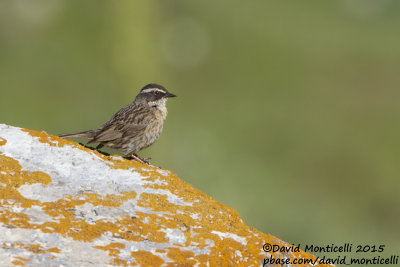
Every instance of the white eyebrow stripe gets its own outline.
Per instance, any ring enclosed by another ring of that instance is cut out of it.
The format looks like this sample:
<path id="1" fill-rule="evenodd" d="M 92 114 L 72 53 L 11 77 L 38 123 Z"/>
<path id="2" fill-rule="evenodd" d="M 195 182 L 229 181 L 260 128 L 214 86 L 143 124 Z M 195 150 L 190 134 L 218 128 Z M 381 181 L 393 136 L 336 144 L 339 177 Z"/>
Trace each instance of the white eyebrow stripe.
<path id="1" fill-rule="evenodd" d="M 156 88 L 150 88 L 143 90 L 142 93 L 147 93 L 156 91 L 164 93 L 166 93 L 166 92 L 160 89 Z"/>

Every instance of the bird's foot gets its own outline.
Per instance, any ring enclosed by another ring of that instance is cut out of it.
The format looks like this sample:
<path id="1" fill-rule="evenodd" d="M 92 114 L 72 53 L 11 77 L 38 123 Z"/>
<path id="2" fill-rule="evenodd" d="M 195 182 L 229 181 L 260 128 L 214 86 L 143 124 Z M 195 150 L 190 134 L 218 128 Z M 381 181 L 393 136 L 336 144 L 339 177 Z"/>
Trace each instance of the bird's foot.
<path id="1" fill-rule="evenodd" d="M 146 157 L 148 158 L 142 158 L 143 161 L 150 165 L 151 165 L 150 162 L 150 160 L 153 158 L 149 157 Z"/>

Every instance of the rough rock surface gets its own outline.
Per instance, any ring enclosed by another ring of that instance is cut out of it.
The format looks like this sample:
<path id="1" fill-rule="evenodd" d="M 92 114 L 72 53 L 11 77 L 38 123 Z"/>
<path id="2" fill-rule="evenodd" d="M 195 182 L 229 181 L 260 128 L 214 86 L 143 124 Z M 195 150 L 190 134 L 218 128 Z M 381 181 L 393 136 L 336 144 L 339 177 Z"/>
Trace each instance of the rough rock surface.
<path id="1" fill-rule="evenodd" d="M 127 160 L 119 156 L 106 156 L 81 146 L 74 142 L 40 132 L 0 124 L 0 266 L 101 266 L 116 265 L 127 266 L 131 265 L 142 266 L 187 266 L 261 266 L 262 260 L 271 255 L 276 258 L 315 258 L 304 252 L 265 253 L 262 249 L 264 243 L 289 245 L 275 237 L 261 232 L 244 224 L 236 211 L 222 204 L 186 183 L 169 171 Z M 267 208 L 260 206 L 260 212 Z"/>

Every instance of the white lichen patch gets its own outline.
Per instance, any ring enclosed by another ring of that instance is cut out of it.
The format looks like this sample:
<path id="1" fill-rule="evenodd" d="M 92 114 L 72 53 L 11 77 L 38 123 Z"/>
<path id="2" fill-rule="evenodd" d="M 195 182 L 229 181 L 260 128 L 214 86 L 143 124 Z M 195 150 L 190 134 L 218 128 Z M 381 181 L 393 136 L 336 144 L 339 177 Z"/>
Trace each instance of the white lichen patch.
<path id="1" fill-rule="evenodd" d="M 170 175 L 170 172 L 165 170 L 158 169 L 157 172 L 164 176 L 166 176 Z"/>
<path id="2" fill-rule="evenodd" d="M 74 262 L 76 266 L 88 266 L 88 263 L 95 265 L 101 265 L 111 261 L 111 257 L 104 251 L 93 248 L 90 243 L 76 241 L 58 234 L 53 234 L 43 233 L 36 230 L 15 228 L 11 229 L 7 229 L 3 224 L 0 224 L 0 239 L 3 244 L 3 249 L 0 249 L 0 266 L 13 266 L 10 264 L 16 257 L 29 258 L 29 266 L 66 266 L 63 264 L 70 262 Z M 43 264 L 46 262 L 50 264 Z"/>
<path id="3" fill-rule="evenodd" d="M 193 213 L 195 214 L 190 214 L 191 218 L 195 220 L 197 220 L 201 219 L 201 215 L 198 213 Z"/>
<path id="4" fill-rule="evenodd" d="M 34 205 L 35 206 L 33 206 L 29 208 L 24 208 L 24 209 L 19 212 L 21 212 L 29 216 L 30 220 L 31 223 L 38 224 L 43 224 L 43 223 L 52 221 L 55 218 L 51 217 L 44 212 L 42 207 Z"/>
<path id="5" fill-rule="evenodd" d="M 117 222 L 117 218 L 122 215 L 129 215 L 129 212 L 117 208 L 101 206 L 96 206 L 90 203 L 85 203 L 84 205 L 78 206 L 73 210 L 75 218 L 80 220 L 85 221 L 89 224 L 94 224 L 101 219 L 104 222 L 110 222 L 114 223 Z"/>
<path id="6" fill-rule="evenodd" d="M 222 238 L 230 238 L 244 245 L 247 245 L 247 241 L 246 238 L 238 236 L 238 235 L 231 233 L 225 233 L 213 230 L 213 231 L 210 232 L 213 234 L 215 234 Z"/>
<path id="7" fill-rule="evenodd" d="M 177 229 L 172 229 L 166 228 L 168 229 L 162 229 L 161 231 L 166 233 L 166 235 L 169 240 L 171 244 L 175 244 L 184 245 L 186 242 L 186 238 L 184 234 L 181 230 Z"/>

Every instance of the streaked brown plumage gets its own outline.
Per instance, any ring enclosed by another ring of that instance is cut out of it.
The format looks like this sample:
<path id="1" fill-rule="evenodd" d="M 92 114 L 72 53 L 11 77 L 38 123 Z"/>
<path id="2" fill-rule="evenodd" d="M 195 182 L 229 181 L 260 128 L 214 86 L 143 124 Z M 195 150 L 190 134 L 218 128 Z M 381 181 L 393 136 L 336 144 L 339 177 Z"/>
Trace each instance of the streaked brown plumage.
<path id="1" fill-rule="evenodd" d="M 142 88 L 142 89 L 133 102 L 120 110 L 108 121 L 104 125 L 97 129 L 76 133 L 59 135 L 60 137 L 71 138 L 89 138 L 88 144 L 97 142 L 100 143 L 98 147 L 105 146 L 120 150 L 126 156 L 130 156 L 142 162 L 136 155 L 139 151 L 150 146 L 158 139 L 162 132 L 164 121 L 167 115 L 166 102 L 169 97 L 175 97 L 175 95 L 168 92 L 163 86 L 156 84 L 149 84 Z"/>

